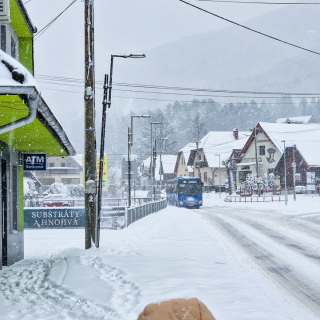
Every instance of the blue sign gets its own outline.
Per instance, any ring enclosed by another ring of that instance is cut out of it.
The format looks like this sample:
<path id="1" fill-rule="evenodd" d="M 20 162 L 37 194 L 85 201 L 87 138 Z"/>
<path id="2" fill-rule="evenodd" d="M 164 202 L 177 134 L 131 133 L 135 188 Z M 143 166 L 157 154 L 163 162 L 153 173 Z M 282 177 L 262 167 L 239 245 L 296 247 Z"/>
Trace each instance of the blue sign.
<path id="1" fill-rule="evenodd" d="M 24 170 L 30 170 L 35 171 L 42 170 L 46 170 L 46 154 L 24 154 Z"/>
<path id="2" fill-rule="evenodd" d="M 53 228 L 55 229 L 60 228 L 64 229 L 69 228 L 84 228 L 85 224 L 85 212 L 84 208 L 79 208 L 75 207 L 69 208 L 58 207 L 54 208 L 24 208 L 24 228 L 34 229 L 45 228 L 49 229 Z"/>

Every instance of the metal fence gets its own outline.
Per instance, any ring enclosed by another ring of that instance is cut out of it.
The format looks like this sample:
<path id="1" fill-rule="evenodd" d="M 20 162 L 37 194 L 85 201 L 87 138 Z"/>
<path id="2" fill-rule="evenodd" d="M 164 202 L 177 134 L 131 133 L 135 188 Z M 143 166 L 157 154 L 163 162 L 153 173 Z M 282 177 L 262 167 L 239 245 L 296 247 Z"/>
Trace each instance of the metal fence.
<path id="1" fill-rule="evenodd" d="M 264 195 L 260 196 L 260 197 L 255 195 L 244 197 L 237 195 L 230 195 L 225 198 L 226 203 L 227 202 L 243 202 L 247 203 L 260 202 L 276 202 L 285 201 L 285 195 Z"/>
<path id="2" fill-rule="evenodd" d="M 167 207 L 167 203 L 166 199 L 162 199 L 164 200 L 153 201 L 155 202 L 149 202 L 138 206 L 127 208 L 129 207 L 126 207 L 125 214 L 125 227 L 127 227 L 134 222 L 150 214 L 161 210 Z"/>

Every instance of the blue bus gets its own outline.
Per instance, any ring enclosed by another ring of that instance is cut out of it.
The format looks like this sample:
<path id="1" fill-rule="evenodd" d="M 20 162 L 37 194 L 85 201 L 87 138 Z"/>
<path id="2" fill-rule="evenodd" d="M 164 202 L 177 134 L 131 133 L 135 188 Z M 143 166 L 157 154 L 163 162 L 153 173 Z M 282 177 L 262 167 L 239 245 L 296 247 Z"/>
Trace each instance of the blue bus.
<path id="1" fill-rule="evenodd" d="M 200 178 L 188 177 L 178 177 L 167 181 L 166 191 L 167 197 L 167 201 L 168 205 L 171 205 L 179 207 L 191 207 L 198 208 L 203 205 L 202 188 L 202 183 Z"/>

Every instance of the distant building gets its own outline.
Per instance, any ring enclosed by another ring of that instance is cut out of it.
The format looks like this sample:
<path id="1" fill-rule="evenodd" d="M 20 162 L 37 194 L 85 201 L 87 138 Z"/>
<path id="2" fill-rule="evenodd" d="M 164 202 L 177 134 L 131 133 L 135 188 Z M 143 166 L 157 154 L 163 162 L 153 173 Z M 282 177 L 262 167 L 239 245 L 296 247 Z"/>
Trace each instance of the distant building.
<path id="1" fill-rule="evenodd" d="M 176 163 L 176 156 L 174 155 L 161 155 L 161 161 L 160 159 L 160 155 L 156 156 L 156 161 L 154 165 L 154 177 L 156 184 L 165 183 L 168 179 L 172 179 L 176 177 L 176 175 L 174 171 Z M 142 176 L 146 174 L 146 172 L 149 174 L 147 174 L 150 178 L 150 157 L 146 158 L 139 167 L 139 175 Z"/>
<path id="2" fill-rule="evenodd" d="M 296 191 L 300 192 L 303 191 L 313 193 L 320 193 L 320 160 L 318 152 L 320 149 L 320 140 L 316 141 L 309 141 L 307 136 L 305 142 L 301 141 L 297 144 L 286 148 L 286 171 L 285 173 L 284 158 L 284 153 L 281 157 L 275 168 L 275 174 L 280 176 L 281 178 L 280 182 L 283 190 L 285 183 L 285 176 L 288 190 L 293 190 L 295 180 Z"/>
<path id="3" fill-rule="evenodd" d="M 190 153 L 187 165 L 193 167 L 193 175 L 196 177 L 200 177 L 204 185 L 207 190 L 213 189 L 219 186 L 225 186 L 225 181 L 229 179 L 226 167 L 224 165 L 225 162 L 230 160 L 231 157 L 236 157 L 239 152 L 242 148 L 250 135 L 250 132 L 239 132 L 237 128 L 232 131 L 211 131 L 205 136 L 201 140 L 198 145 L 198 149 L 193 149 Z"/>
<path id="4" fill-rule="evenodd" d="M 299 150 L 303 148 L 320 136 L 320 125 L 310 124 L 269 123 L 260 122 L 256 126 L 239 155 L 236 166 L 237 166 L 237 180 L 240 184 L 245 182 L 248 174 L 254 174 L 257 178 L 267 176 L 271 173 L 275 173 L 275 169 L 284 151 L 284 146 L 291 147 L 295 145 L 299 146 Z M 302 153 L 307 155 L 307 151 Z"/>
<path id="5" fill-rule="evenodd" d="M 176 177 L 186 177 L 193 176 L 193 168 L 190 164 L 189 167 L 187 164 L 191 151 L 195 149 L 196 147 L 196 143 L 189 143 L 183 148 L 179 151 L 177 156 L 176 158 L 176 162 L 174 170 Z"/>
<path id="6" fill-rule="evenodd" d="M 47 171 L 39 171 L 33 172 L 42 185 L 50 185 L 54 183 L 71 184 L 78 185 L 83 183 L 83 172 L 82 165 L 78 163 L 74 157 L 47 157 Z"/>
<path id="7" fill-rule="evenodd" d="M 311 116 L 302 116 L 283 118 L 278 118 L 276 121 L 276 123 L 278 123 L 303 124 L 318 123 L 318 122 L 314 116 L 310 115 Z"/>

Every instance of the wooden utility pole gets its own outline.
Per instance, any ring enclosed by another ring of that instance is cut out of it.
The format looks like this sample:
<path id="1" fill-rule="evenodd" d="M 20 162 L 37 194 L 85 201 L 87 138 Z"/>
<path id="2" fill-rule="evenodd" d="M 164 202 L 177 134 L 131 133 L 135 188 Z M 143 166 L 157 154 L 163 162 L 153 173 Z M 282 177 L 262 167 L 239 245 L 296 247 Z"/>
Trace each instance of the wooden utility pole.
<path id="1" fill-rule="evenodd" d="M 95 186 L 96 180 L 96 148 L 95 125 L 95 83 L 94 60 L 94 0 L 85 0 L 85 31 L 85 79 L 84 96 L 85 118 L 85 156 L 84 160 L 85 180 L 86 185 L 85 188 L 85 248 L 88 249 L 91 247 L 91 239 L 95 242 L 96 207 L 96 190 Z"/>

